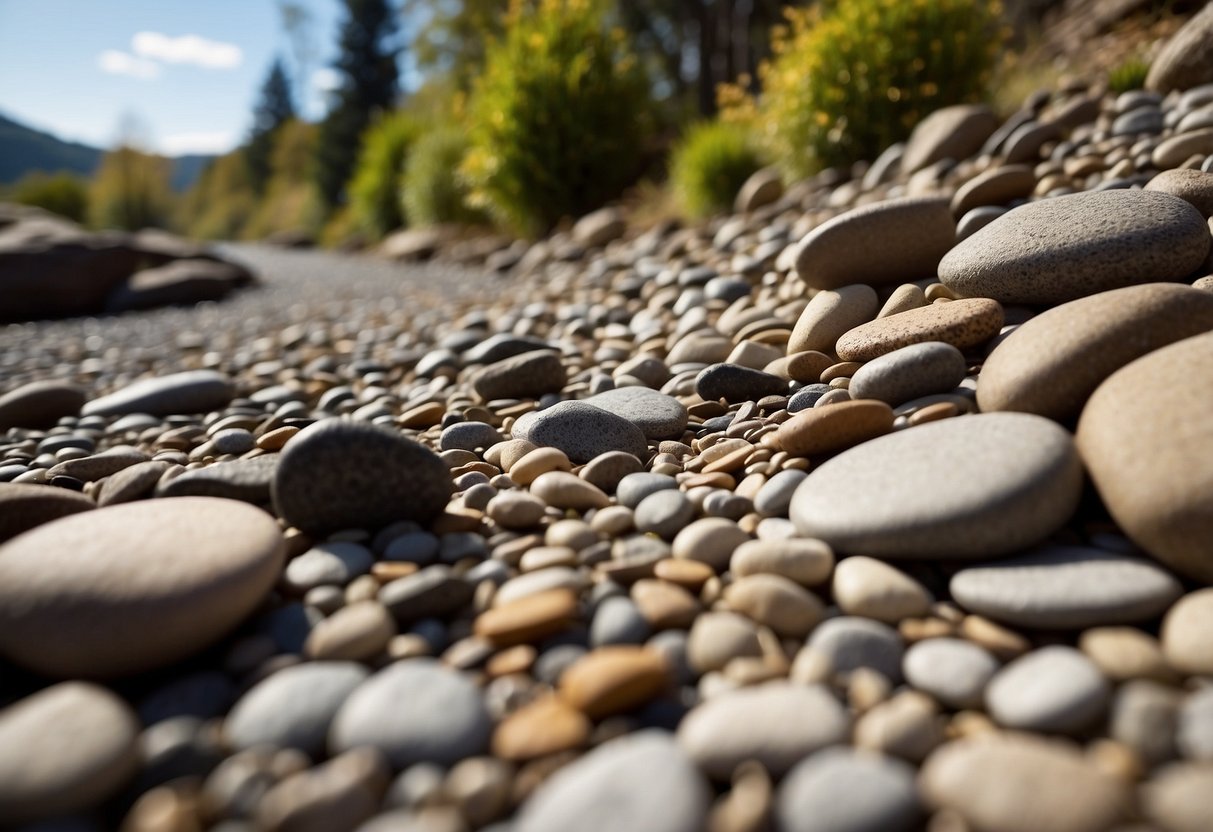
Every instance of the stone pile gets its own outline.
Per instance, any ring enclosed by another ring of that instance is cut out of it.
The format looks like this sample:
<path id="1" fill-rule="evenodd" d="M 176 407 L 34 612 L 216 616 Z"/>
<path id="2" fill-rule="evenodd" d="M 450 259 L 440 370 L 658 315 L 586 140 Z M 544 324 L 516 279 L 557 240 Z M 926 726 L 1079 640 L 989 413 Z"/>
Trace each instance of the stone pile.
<path id="1" fill-rule="evenodd" d="M 1105 96 L 1078 86 L 1035 96 L 1005 122 L 969 106 L 937 115 L 874 163 L 781 189 L 766 180 L 744 190 L 740 212 L 703 227 L 630 231 L 607 215 L 495 262 L 512 276 L 445 297 L 383 297 L 347 284 L 265 305 L 154 314 L 123 330 L 95 321 L 3 331 L 7 391 L 0 402 L 0 695 L 0 818 L 17 824 L 67 816 L 82 830 L 561 830 L 964 830 L 1004 832 L 1213 829 L 1213 274 L 1213 84 L 1176 92 Z"/>

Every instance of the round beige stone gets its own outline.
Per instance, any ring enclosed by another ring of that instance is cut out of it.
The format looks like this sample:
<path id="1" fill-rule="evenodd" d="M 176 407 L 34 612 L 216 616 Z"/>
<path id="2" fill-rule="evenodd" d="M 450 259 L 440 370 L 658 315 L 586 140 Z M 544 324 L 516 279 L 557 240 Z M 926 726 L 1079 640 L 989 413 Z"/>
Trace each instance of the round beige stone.
<path id="1" fill-rule="evenodd" d="M 931 341 L 943 341 L 963 351 L 987 342 L 998 334 L 1004 322 L 1003 309 L 997 301 L 986 298 L 969 298 L 960 300 L 937 303 L 875 320 L 855 328 L 842 335 L 835 344 L 838 357 L 845 361 L 870 361 L 900 348 Z"/>
<path id="2" fill-rule="evenodd" d="M 1213 630 L 1213 588 L 1206 588 L 1186 595 L 1173 606 L 1164 618 L 1161 633 L 1162 649 L 1170 665 L 1178 671 L 1187 675 L 1213 676 L 1213 638 L 1209 638 Z"/>
<path id="3" fill-rule="evenodd" d="M 661 693 L 670 684 L 670 674 L 664 657 L 656 650 L 630 645 L 612 645 L 598 648 L 570 665 L 560 677 L 559 695 L 568 703 L 594 720 L 636 709 Z"/>
<path id="4" fill-rule="evenodd" d="M 1207 416 L 1213 409 L 1213 385 L 1197 382 L 1213 375 L 1213 332 L 1186 339 L 1152 352 L 1118 370 L 1098 387 L 1083 410 L 1077 429 L 1077 446 L 1098 491 L 1115 522 L 1146 552 L 1178 572 L 1205 582 L 1213 582 L 1213 553 L 1208 544 L 1213 535 L 1213 458 L 1208 451 L 1213 445 L 1213 422 Z"/>
<path id="5" fill-rule="evenodd" d="M 740 546 L 752 539 L 748 533 L 742 529 L 733 521 L 717 517 L 706 517 L 694 521 L 681 529 L 674 538 L 671 545 L 673 556 L 697 561 L 708 564 L 718 571 L 723 571 L 727 566 L 735 550 Z"/>
<path id="6" fill-rule="evenodd" d="M 735 577 L 767 573 L 783 576 L 803 586 L 809 587 L 818 586 L 828 580 L 835 564 L 834 552 L 824 541 L 802 538 L 788 538 L 780 540 L 754 540 L 743 544 L 736 549 L 729 564 L 730 569 Z"/>
<path id="7" fill-rule="evenodd" d="M 0 541 L 4 541 L 49 522 L 60 518 L 94 509 L 96 505 L 91 498 L 83 494 L 55 486 L 23 483 L 4 483 L 0 490 Z"/>
<path id="8" fill-rule="evenodd" d="M 592 727 L 589 718 L 554 694 L 540 698 L 508 715 L 498 725 L 492 737 L 492 749 L 495 756 L 511 761 L 520 762 L 581 747 L 588 740 Z"/>
<path id="9" fill-rule="evenodd" d="M 1125 626 L 1093 627 L 1083 632 L 1078 643 L 1079 647 L 1096 665 L 1104 675 L 1114 682 L 1120 682 L 1141 678 L 1167 683 L 1175 683 L 1177 675 L 1167 662 L 1157 638 L 1135 627 Z"/>
<path id="10" fill-rule="evenodd" d="M 60 519 L 13 539 L 0 548 L 0 651 L 19 664 L 52 677 L 115 677 L 157 668 L 191 655 L 229 632 L 260 604 L 280 575 L 285 547 L 279 527 L 268 514 L 245 503 L 217 498 L 186 497 L 116 505 Z"/>
<path id="11" fill-rule="evenodd" d="M 934 599 L 923 585 L 896 568 L 874 558 L 863 556 L 851 556 L 840 561 L 833 572 L 832 592 L 835 601 L 845 614 L 861 616 L 895 625 L 905 618 L 926 616 Z"/>
<path id="12" fill-rule="evenodd" d="M 849 330 L 873 319 L 879 309 L 879 303 L 875 290 L 862 282 L 816 293 L 800 315 L 787 346 L 787 353 L 792 354 L 806 351 L 833 352 L 835 343 L 840 336 Z"/>
<path id="13" fill-rule="evenodd" d="M 893 428 L 894 416 L 892 408 L 885 402 L 873 399 L 845 401 L 823 407 L 815 407 L 798 413 L 779 427 L 770 440 L 778 449 L 797 456 L 808 456 L 837 452 L 890 432 Z"/>
<path id="14" fill-rule="evenodd" d="M 64 682 L 40 691 L 0 711 L 0 815 L 6 823 L 23 823 L 88 809 L 107 799 L 138 771 L 139 763 L 138 736 L 141 725 L 129 705 L 105 688 L 82 682 Z"/>
<path id="15" fill-rule="evenodd" d="M 1034 413 L 1064 422 L 1075 418 L 1096 388 L 1115 371 L 1138 358 L 1170 344 L 1213 329 L 1213 294 L 1178 284 L 1154 283 L 1103 292 L 1054 307 L 1020 325 L 992 351 L 984 364 L 978 380 L 977 398 L 982 411 L 1014 411 Z"/>
<path id="16" fill-rule="evenodd" d="M 1003 205 L 1014 200 L 1030 196 L 1036 186 L 1036 177 L 1032 166 L 1025 164 L 999 166 L 986 170 L 967 182 L 958 189 L 951 202 L 951 209 L 954 215 L 959 218 L 969 211 L 980 206 Z"/>
<path id="17" fill-rule="evenodd" d="M 743 614 L 758 623 L 771 628 L 777 635 L 794 638 L 803 638 L 825 617 L 825 607 L 819 598 L 793 581 L 778 575 L 762 573 L 739 578 L 726 588 L 723 596 L 726 604 L 732 610 Z"/>

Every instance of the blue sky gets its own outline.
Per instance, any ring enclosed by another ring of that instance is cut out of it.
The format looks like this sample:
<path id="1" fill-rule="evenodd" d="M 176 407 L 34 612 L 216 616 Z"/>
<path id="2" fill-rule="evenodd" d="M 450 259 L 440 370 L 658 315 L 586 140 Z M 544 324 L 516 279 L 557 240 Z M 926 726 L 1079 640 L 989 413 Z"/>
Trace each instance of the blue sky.
<path id="1" fill-rule="evenodd" d="M 67 139 L 104 147 L 113 145 L 125 122 L 138 124 L 143 144 L 166 154 L 223 152 L 239 144 L 247 133 L 258 92 L 276 53 L 290 60 L 292 52 L 275 0 L 0 0 L 0 113 Z M 311 37 L 315 54 L 301 87 L 307 91 L 304 113 L 313 119 L 324 111 L 323 89 L 333 74 L 325 68 L 332 61 L 341 9 L 340 0 L 300 0 L 312 18 Z"/>

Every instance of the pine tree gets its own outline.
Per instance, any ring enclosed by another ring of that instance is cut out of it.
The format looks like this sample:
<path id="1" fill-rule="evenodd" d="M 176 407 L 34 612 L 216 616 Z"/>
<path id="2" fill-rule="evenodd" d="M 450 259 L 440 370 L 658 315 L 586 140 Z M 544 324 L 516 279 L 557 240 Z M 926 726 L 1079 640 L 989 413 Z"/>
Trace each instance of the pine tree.
<path id="1" fill-rule="evenodd" d="M 397 10 L 386 0 L 344 0 L 346 16 L 340 30 L 339 55 L 333 67 L 341 74 L 341 83 L 335 93 L 335 101 L 320 127 L 315 169 L 316 181 L 322 201 L 329 210 L 341 202 L 359 152 L 361 137 L 375 115 L 390 108 L 395 102 L 398 88 L 397 56 L 401 48 L 397 40 Z"/>
<path id="2" fill-rule="evenodd" d="M 281 58 L 276 58 L 262 87 L 258 103 L 253 113 L 253 126 L 245 152 L 245 156 L 249 171 L 249 179 L 255 193 L 259 195 L 263 194 L 271 173 L 271 156 L 275 135 L 281 125 L 295 116 L 295 109 L 288 78 Z"/>

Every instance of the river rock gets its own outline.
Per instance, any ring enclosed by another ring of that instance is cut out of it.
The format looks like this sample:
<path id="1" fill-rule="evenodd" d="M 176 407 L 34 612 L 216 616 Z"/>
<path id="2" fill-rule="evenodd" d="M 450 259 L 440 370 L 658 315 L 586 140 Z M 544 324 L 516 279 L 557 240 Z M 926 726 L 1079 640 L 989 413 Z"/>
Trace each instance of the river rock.
<path id="1" fill-rule="evenodd" d="M 1026 164 L 1010 165 L 1011 164 L 988 169 L 969 180 L 957 190 L 951 201 L 951 210 L 958 219 L 975 208 L 986 206 L 1002 206 L 1015 200 L 1029 197 L 1036 186 L 1036 177 L 1032 166 Z"/>
<path id="2" fill-rule="evenodd" d="M 1162 50 L 1152 62 L 1146 80 L 1147 89 L 1165 93 L 1174 90 L 1185 90 L 1196 86 L 1213 82 L 1213 56 L 1210 52 L 1209 44 L 1213 39 L 1213 8 L 1207 6 L 1191 18 L 1165 45 Z"/>
<path id="3" fill-rule="evenodd" d="M 905 197 L 866 205 L 847 212 L 826 222 L 809 233 L 799 244 L 795 259 L 795 270 L 811 288 L 830 289 L 863 282 L 873 286 L 900 283 L 934 276 L 941 259 L 954 244 L 955 224 L 946 199 L 935 197 Z"/>
<path id="4" fill-rule="evenodd" d="M 0 710 L 0 816 L 8 823 L 18 824 L 90 809 L 108 798 L 126 783 L 139 770 L 139 720 L 126 702 L 104 688 L 85 682 L 65 682 L 44 689 Z"/>
<path id="5" fill-rule="evenodd" d="M 850 730 L 850 720 L 843 705 L 823 686 L 799 686 L 780 681 L 738 690 L 711 699 L 692 710 L 682 721 L 677 732 L 678 744 L 695 764 L 712 779 L 726 783 L 738 765 L 747 760 L 758 760 L 773 777 L 779 777 L 815 750 L 846 741 Z"/>
<path id="6" fill-rule="evenodd" d="M 1203 416 L 1213 405 L 1213 387 L 1192 382 L 1213 373 L 1213 332 L 1177 342 L 1140 358 L 1114 373 L 1095 390 L 1082 413 L 1076 435 L 1078 448 L 1104 504 L 1123 531 L 1152 556 L 1185 575 L 1207 582 L 1213 581 L 1213 558 L 1205 542 L 1213 535 L 1213 461 L 1205 451 L 1213 442 L 1213 424 Z"/>
<path id="7" fill-rule="evenodd" d="M 156 490 L 156 497 L 203 496 L 218 497 L 260 504 L 270 502 L 271 490 L 279 458 L 279 454 L 268 454 L 254 458 L 233 460 L 185 471 L 158 486 Z"/>
<path id="8" fill-rule="evenodd" d="M 705 368 L 696 378 L 695 391 L 706 401 L 715 401 L 721 399 L 731 403 L 757 400 L 770 395 L 781 395 L 787 393 L 787 382 L 780 377 L 758 370 L 736 364 L 720 363 Z"/>
<path id="9" fill-rule="evenodd" d="M 702 832 L 712 796 L 708 784 L 666 732 L 647 730 L 609 741 L 559 771 L 544 783 L 522 809 L 514 826 L 517 832 L 544 832 L 575 829 L 581 832 L 633 832 L 642 828 L 648 832 Z"/>
<path id="10" fill-rule="evenodd" d="M 1213 675 L 1213 644 L 1207 636 L 1213 623 L 1213 589 L 1201 589 L 1184 596 L 1168 612 L 1163 622 L 1161 634 L 1162 648 L 1169 664 L 1180 673 L 1207 676 Z"/>
<path id="11" fill-rule="evenodd" d="M 1049 420 L 1025 414 L 984 414 L 933 422 L 866 442 L 823 463 L 797 488 L 789 515 L 802 535 L 821 539 L 837 551 L 889 558 L 991 558 L 1016 552 L 1044 539 L 1068 520 L 1078 504 L 1083 482 L 1082 467 L 1069 434 Z"/>
<path id="12" fill-rule="evenodd" d="M 1003 215 L 958 244 L 939 262 L 939 279 L 960 297 L 992 298 L 1004 304 L 1053 305 L 1133 284 L 1182 280 L 1204 261 L 1210 247 L 1210 233 L 1200 213 L 1181 198 L 1160 192 L 1123 189 L 1073 194 L 1026 204 Z"/>
<path id="13" fill-rule="evenodd" d="M 1006 624 L 1039 629 L 1083 629 L 1096 626 L 1146 621 L 1161 615 L 1184 592 L 1181 584 L 1173 576 L 1150 561 L 1096 549 L 1073 546 L 1050 545 L 1006 560 L 964 568 L 952 577 L 949 587 L 953 599 L 966 609 Z"/>
<path id="14" fill-rule="evenodd" d="M 559 448 L 575 463 L 587 463 L 601 454 L 613 451 L 623 451 L 643 460 L 648 457 L 647 440 L 643 431 L 627 419 L 582 401 L 563 401 L 534 414 L 528 419 L 520 419 L 515 423 L 513 437 L 527 440 L 539 446 Z"/>
<path id="15" fill-rule="evenodd" d="M 904 347 L 885 354 L 863 365 L 852 376 L 848 390 L 854 399 L 878 399 L 894 406 L 923 396 L 951 391 L 964 379 L 967 372 L 967 364 L 962 353 L 955 346 L 942 342 L 930 341 Z"/>
<path id="16" fill-rule="evenodd" d="M 837 340 L 836 347 L 837 356 L 844 361 L 870 361 L 899 349 L 926 342 L 944 342 L 961 351 L 983 344 L 996 336 L 1004 323 L 1003 309 L 998 302 L 985 298 L 970 298 L 932 305 L 877 319 L 848 331 Z"/>
<path id="17" fill-rule="evenodd" d="M 1213 802 L 1208 799 L 1213 786 L 1213 767 L 1207 763 L 1193 763 L 1185 762 L 1172 764 L 1159 769 L 1141 791 L 1141 800 L 1145 816 L 1167 832 L 1203 832 L 1213 827 Z"/>
<path id="18" fill-rule="evenodd" d="M 330 418 L 309 427 L 294 436 L 280 455 L 272 486 L 273 503 L 281 518 L 314 537 L 344 529 L 359 528 L 376 530 L 397 521 L 406 520 L 427 524 L 443 510 L 453 489 L 447 467 L 438 456 L 424 446 L 387 428 Z"/>
<path id="19" fill-rule="evenodd" d="M 86 495 L 66 489 L 48 485 L 17 483 L 5 483 L 0 488 L 0 543 L 49 522 L 60 518 L 94 509 L 97 505 Z"/>
<path id="20" fill-rule="evenodd" d="M 384 753 L 397 770 L 426 761 L 446 766 L 486 751 L 493 723 L 480 690 L 468 677 L 431 659 L 408 659 L 390 665 L 365 681 L 347 697 L 334 718 L 329 737 L 330 750 L 337 753 L 364 746 L 374 747 Z"/>
<path id="21" fill-rule="evenodd" d="M 875 290 L 862 283 L 816 292 L 799 317 L 786 346 L 789 355 L 809 351 L 832 353 L 837 339 L 847 331 L 873 319 L 879 310 L 879 302 Z"/>
<path id="22" fill-rule="evenodd" d="M 265 512 L 235 501 L 192 497 L 166 501 L 147 501 L 113 506 L 62 518 L 0 546 L 0 651 L 16 662 L 51 677 L 113 677 L 157 668 L 188 656 L 226 634 L 260 604 L 280 575 L 285 543 L 276 523 Z"/>
<path id="23" fill-rule="evenodd" d="M 805 649 L 813 651 L 827 658 L 833 671 L 844 673 L 860 668 L 872 668 L 894 683 L 901 680 L 901 670 L 904 648 L 898 631 L 887 625 L 871 619 L 854 616 L 840 616 L 823 622 L 812 632 Z"/>
<path id="24" fill-rule="evenodd" d="M 984 363 L 978 382 L 977 399 L 983 412 L 1007 410 L 1035 413 L 1063 422 L 1076 418 L 1091 394 L 1109 375 L 1137 358 L 1175 342 L 1213 329 L 1213 294 L 1177 284 L 1153 283 L 1103 292 L 1049 309 L 1020 325 L 994 349 Z"/>
<path id="25" fill-rule="evenodd" d="M 911 686 L 929 694 L 946 707 L 958 709 L 980 709 L 987 684 L 1000 667 L 999 662 L 991 653 L 973 642 L 952 638 L 928 638 L 913 645 L 906 652 L 903 664 L 904 675 Z"/>
<path id="26" fill-rule="evenodd" d="M 815 832 L 824 828 L 841 832 L 907 832 L 918 827 L 922 812 L 913 767 L 903 761 L 879 754 L 844 747 L 825 749 L 816 753 L 793 768 L 780 784 L 775 810 L 779 830 L 786 832 Z"/>
<path id="27" fill-rule="evenodd" d="M 61 417 L 77 415 L 86 402 L 86 393 L 80 386 L 63 381 L 35 381 L 10 390 L 0 396 L 0 432 L 12 427 L 43 429 L 53 427 Z"/>
<path id="28" fill-rule="evenodd" d="M 983 145 L 999 126 L 998 116 L 986 105 L 954 105 L 936 110 L 925 117 L 916 125 L 907 142 L 901 161 L 901 170 L 908 175 L 944 159 L 963 160 L 980 151 Z"/>
<path id="29" fill-rule="evenodd" d="M 1213 172 L 1199 171 L 1187 169 L 1164 170 L 1146 184 L 1145 189 L 1173 194 L 1187 201 L 1206 218 L 1213 216 Z"/>
<path id="30" fill-rule="evenodd" d="M 585 399 L 586 403 L 626 419 L 641 429 L 648 439 L 680 439 L 688 423 L 688 414 L 685 406 L 675 398 L 645 387 L 623 387 L 600 393 Z"/>
<path id="31" fill-rule="evenodd" d="M 835 601 L 843 612 L 892 624 L 896 624 L 907 617 L 921 617 L 927 614 L 934 599 L 922 584 L 894 567 L 877 559 L 863 556 L 852 556 L 839 562 L 833 575 L 832 592 Z"/>
<path id="32" fill-rule="evenodd" d="M 1050 645 L 1028 653 L 1007 665 L 990 680 L 985 692 L 986 704 L 990 714 L 996 721 L 1009 728 L 1040 732 L 1077 733 L 1088 727 L 1105 712 L 1110 695 L 1110 685 L 1094 664 L 1081 652 L 1068 646 Z"/>
<path id="33" fill-rule="evenodd" d="M 486 401 L 509 398 L 536 398 L 546 393 L 558 393 L 567 381 L 567 375 L 558 353 L 551 351 L 531 351 L 506 358 L 482 368 L 471 378 L 471 383 L 477 394 Z"/>
<path id="34" fill-rule="evenodd" d="M 179 373 L 137 381 L 115 392 L 89 402 L 81 410 L 82 415 L 120 415 L 134 413 L 143 413 L 155 416 L 202 413 L 221 408 L 230 403 L 235 393 L 235 387 L 230 376 L 211 370 L 192 370 Z"/>

